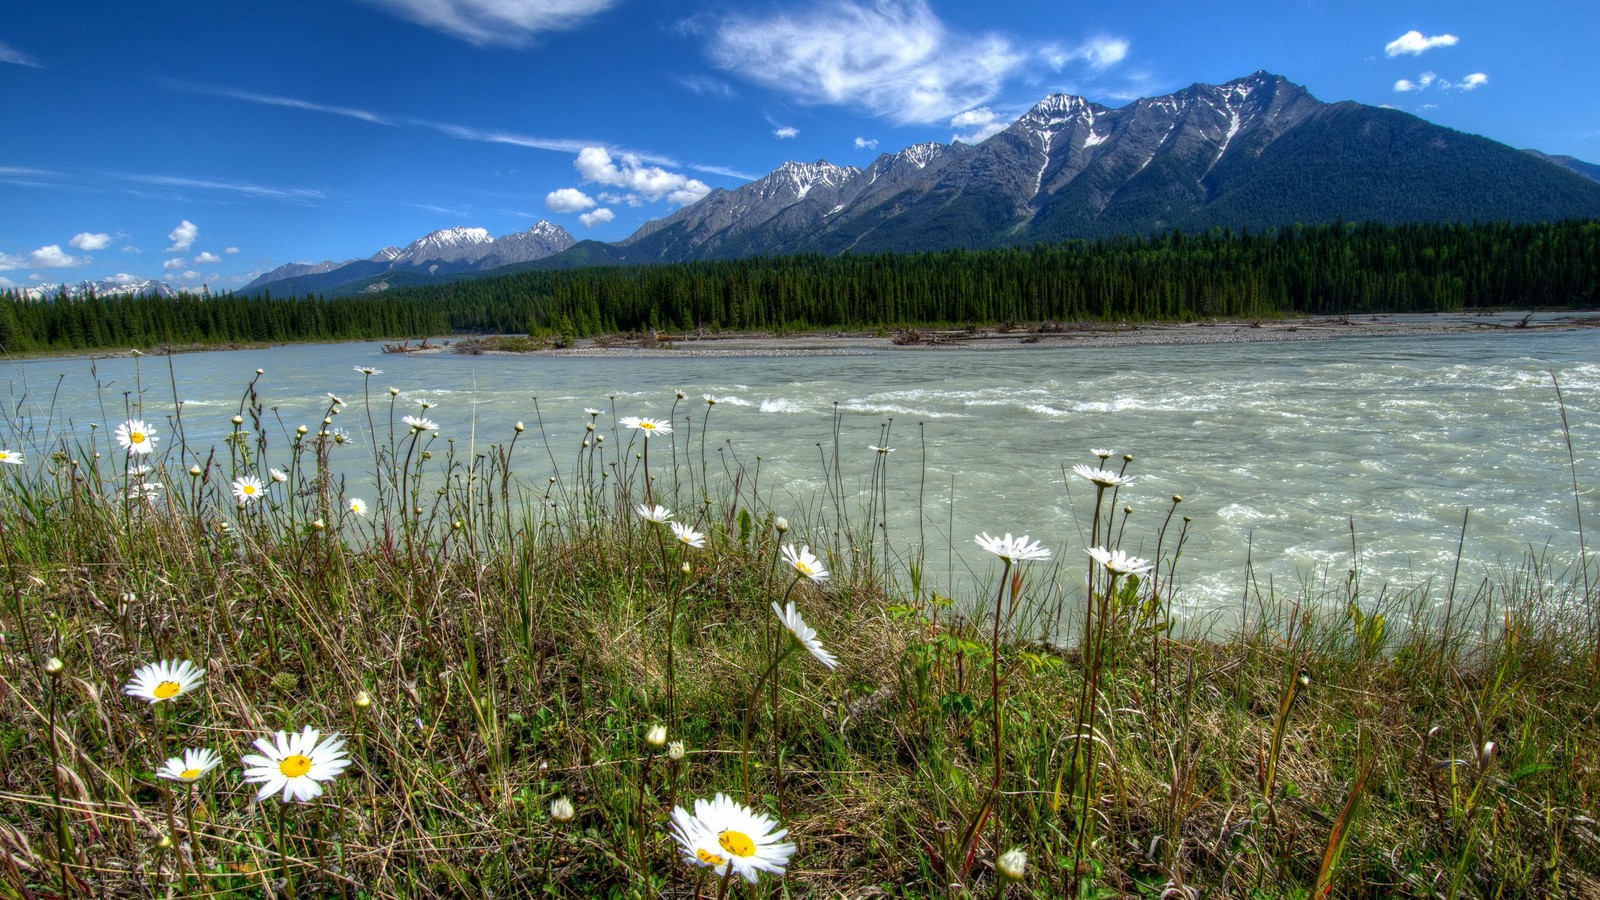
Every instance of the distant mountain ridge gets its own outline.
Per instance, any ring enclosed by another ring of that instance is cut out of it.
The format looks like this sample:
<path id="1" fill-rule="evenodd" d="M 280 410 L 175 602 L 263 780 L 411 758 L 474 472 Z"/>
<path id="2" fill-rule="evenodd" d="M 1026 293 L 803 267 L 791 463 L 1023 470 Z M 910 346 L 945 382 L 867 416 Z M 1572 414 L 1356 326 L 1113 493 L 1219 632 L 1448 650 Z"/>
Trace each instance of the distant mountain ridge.
<path id="1" fill-rule="evenodd" d="M 373 289 L 374 278 L 391 273 L 434 277 L 453 276 L 542 259 L 573 246 L 577 241 L 561 226 L 542 220 L 526 230 L 494 238 L 484 228 L 456 227 L 432 232 L 401 248 L 387 246 L 367 259 L 336 262 L 329 260 L 314 264 L 288 263 L 261 275 L 240 289 L 240 293 L 254 293 L 264 289 L 291 293 L 318 292 L 340 293 L 343 288 L 358 284 L 364 289 Z"/>
<path id="2" fill-rule="evenodd" d="M 48 300 L 56 298 L 63 293 L 72 298 L 84 297 L 92 294 L 97 297 L 117 295 L 129 295 L 165 298 L 176 296 L 179 291 L 166 282 L 152 279 L 140 279 L 127 276 L 122 276 L 92 281 L 45 284 L 15 288 L 25 300 Z"/>
<path id="3" fill-rule="evenodd" d="M 906 252 L 1015 246 L 1074 239 L 1226 228 L 1258 230 L 1300 223 L 1499 221 L 1525 222 L 1600 217 L 1600 166 L 1511 147 L 1427 122 L 1408 113 L 1350 102 L 1324 103 L 1282 76 L 1260 71 L 1220 85 L 1201 84 L 1113 109 L 1067 93 L 1047 96 L 1006 129 L 978 144 L 928 142 L 881 155 L 866 168 L 792 161 L 739 188 L 717 190 L 613 243 L 574 241 L 564 230 L 543 221 L 528 232 L 491 240 L 484 229 L 450 228 L 362 261 L 279 267 L 243 288 L 346 293 L 429 283 L 510 265 L 546 268 L 672 262 L 771 255 Z"/>

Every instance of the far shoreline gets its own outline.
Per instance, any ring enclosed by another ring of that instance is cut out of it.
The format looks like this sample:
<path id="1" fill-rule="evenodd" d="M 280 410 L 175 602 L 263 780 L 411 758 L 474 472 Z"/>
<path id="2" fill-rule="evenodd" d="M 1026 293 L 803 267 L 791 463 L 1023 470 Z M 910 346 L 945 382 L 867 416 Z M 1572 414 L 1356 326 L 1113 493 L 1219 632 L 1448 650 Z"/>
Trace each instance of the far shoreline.
<path id="1" fill-rule="evenodd" d="M 867 355 L 886 352 L 944 352 L 1025 349 L 1061 350 L 1160 345 L 1177 346 L 1261 342 L 1318 341 L 1363 338 L 1568 331 L 1600 327 L 1600 311 L 1570 311 L 1500 310 L 1464 313 L 1369 314 L 1350 316 L 1323 316 L 1262 320 L 1216 320 L 1182 323 L 1083 323 L 1045 328 L 904 329 L 867 331 L 839 330 L 784 334 L 737 332 L 673 334 L 661 333 L 651 339 L 608 337 L 578 340 L 572 347 L 525 350 L 494 349 L 491 337 L 489 345 L 470 350 L 459 346 L 472 338 L 455 339 L 449 344 L 400 351 L 410 353 L 458 353 L 575 358 L 708 358 Z"/>

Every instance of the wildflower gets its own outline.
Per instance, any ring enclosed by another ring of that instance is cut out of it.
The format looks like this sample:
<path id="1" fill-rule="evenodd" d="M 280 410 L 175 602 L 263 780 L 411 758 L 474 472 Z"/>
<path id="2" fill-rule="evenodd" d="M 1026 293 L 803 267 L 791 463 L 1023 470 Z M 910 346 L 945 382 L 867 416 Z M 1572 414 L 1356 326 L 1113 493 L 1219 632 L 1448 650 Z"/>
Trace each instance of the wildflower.
<path id="1" fill-rule="evenodd" d="M 193 783 L 221 764 L 221 757 L 213 750 L 208 747 L 198 749 L 185 749 L 182 757 L 169 758 L 156 773 L 158 777 L 170 780 Z"/>
<path id="2" fill-rule="evenodd" d="M 718 402 L 716 397 L 710 394 L 706 394 L 702 396 L 708 406 L 714 406 Z"/>
<path id="3" fill-rule="evenodd" d="M 367 691 L 363 690 L 358 692 L 354 699 L 355 706 L 360 709 L 365 709 L 371 706 L 372 700 L 371 696 Z"/>
<path id="4" fill-rule="evenodd" d="M 635 508 L 640 517 L 648 521 L 660 524 L 664 524 L 670 521 L 672 514 L 667 508 L 659 505 L 638 504 Z"/>
<path id="5" fill-rule="evenodd" d="M 523 421 L 517 421 L 514 426 L 515 432 L 520 433 L 524 431 L 525 427 Z"/>
<path id="6" fill-rule="evenodd" d="M 304 425 L 300 425 L 296 427 L 296 435 L 304 436 L 308 432 L 308 428 Z"/>
<path id="7" fill-rule="evenodd" d="M 348 511 L 359 516 L 365 516 L 368 510 L 368 506 L 366 502 L 359 498 L 350 498 L 347 504 Z"/>
<path id="8" fill-rule="evenodd" d="M 775 819 L 757 813 L 719 792 L 712 801 L 695 800 L 693 815 L 680 806 L 673 809 L 671 832 L 688 864 L 709 867 L 719 876 L 728 874 L 730 868 L 753 885 L 762 871 L 781 876 L 796 848 L 794 844 L 779 841 L 788 834 L 787 829 L 778 828 Z"/>
<path id="9" fill-rule="evenodd" d="M 797 551 L 792 544 L 781 547 L 781 554 L 785 561 L 800 574 L 818 583 L 826 582 L 830 574 L 806 545 Z"/>
<path id="10" fill-rule="evenodd" d="M 240 761 L 247 767 L 244 772 L 245 782 L 260 784 L 257 799 L 262 800 L 281 789 L 283 803 L 292 797 L 298 802 L 305 802 L 323 794 L 321 782 L 332 781 L 350 764 L 350 756 L 342 750 L 345 741 L 335 733 L 322 740 L 319 730 L 306 726 L 300 734 L 290 735 L 278 730 L 274 740 L 264 736 L 255 740 L 254 745 L 262 753 L 244 755 Z"/>
<path id="11" fill-rule="evenodd" d="M 341 427 L 332 429 L 331 435 L 335 443 L 341 445 L 350 441 L 351 439 L 347 431 Z"/>
<path id="12" fill-rule="evenodd" d="M 22 465 L 24 461 L 20 453 L 12 451 L 8 449 L 0 449 L 0 463 L 15 465 Z"/>
<path id="13" fill-rule="evenodd" d="M 1001 876 L 1010 881 L 1021 881 L 1025 874 L 1027 859 L 1025 850 L 1019 848 L 1014 848 L 1001 854 L 997 861 L 997 870 Z"/>
<path id="14" fill-rule="evenodd" d="M 1104 548 L 1096 547 L 1087 551 L 1095 561 L 1114 574 L 1121 575 L 1145 575 L 1151 570 L 1152 564 L 1144 559 L 1130 556 L 1123 550 L 1110 551 Z"/>
<path id="15" fill-rule="evenodd" d="M 58 657 L 53 656 L 48 658 L 44 668 L 45 673 L 53 677 L 59 676 L 64 670 L 64 662 Z"/>
<path id="16" fill-rule="evenodd" d="M 128 420 L 116 428 L 115 437 L 121 447 L 131 454 L 146 454 L 152 451 L 158 438 L 151 426 L 142 420 Z"/>
<path id="17" fill-rule="evenodd" d="M 148 664 L 137 669 L 129 683 L 123 688 L 126 695 L 143 698 L 153 705 L 164 700 L 170 700 L 189 692 L 201 684 L 206 671 L 187 660 L 165 660 Z"/>
<path id="18" fill-rule="evenodd" d="M 284 483 L 288 481 L 289 475 L 282 470 L 275 468 L 270 468 L 269 472 L 271 479 L 276 483 Z"/>
<path id="19" fill-rule="evenodd" d="M 553 821 L 559 823 L 565 823 L 571 821 L 575 816 L 575 807 L 569 798 L 563 796 L 550 801 L 550 816 Z"/>
<path id="20" fill-rule="evenodd" d="M 389 393 L 391 397 L 397 396 L 399 392 L 398 388 L 394 387 L 389 387 Z"/>
<path id="21" fill-rule="evenodd" d="M 192 464 L 189 469 L 188 472 L 191 477 L 198 477 L 203 474 L 203 471 L 198 464 Z"/>
<path id="22" fill-rule="evenodd" d="M 667 755 L 670 761 L 674 763 L 681 762 L 685 755 L 685 746 L 683 741 L 672 741 L 667 748 Z"/>
<path id="23" fill-rule="evenodd" d="M 684 524 L 672 521 L 671 525 L 675 538 L 682 543 L 692 548 L 699 549 L 704 549 L 705 543 L 705 536 Z"/>
<path id="24" fill-rule="evenodd" d="M 1036 541 L 1030 542 L 1028 534 L 1015 538 L 1008 532 L 1002 537 L 994 537 L 982 532 L 974 539 L 980 547 L 1012 563 L 1050 559 L 1051 552 Z"/>
<path id="25" fill-rule="evenodd" d="M 647 745 L 653 749 L 660 749 L 665 746 L 666 742 L 667 733 L 665 725 L 661 724 L 656 724 L 649 727 L 645 736 L 645 741 Z"/>
<path id="26" fill-rule="evenodd" d="M 236 426 L 242 425 L 243 421 L 243 417 L 239 415 L 235 415 L 231 417 L 232 424 Z"/>
<path id="27" fill-rule="evenodd" d="M 826 667 L 832 670 L 838 666 L 838 660 L 822 646 L 815 630 L 807 624 L 797 610 L 794 601 L 790 600 L 785 608 L 780 608 L 775 601 L 771 604 L 771 608 L 783 624 L 801 645 Z"/>
<path id="28" fill-rule="evenodd" d="M 788 521 L 785 517 L 779 516 L 774 521 L 774 527 L 780 534 L 785 533 L 789 530 L 790 525 Z"/>
<path id="29" fill-rule="evenodd" d="M 355 371 L 366 376 L 381 375 L 383 371 L 369 366 L 353 366 Z"/>
<path id="30" fill-rule="evenodd" d="M 894 452 L 894 448 L 885 447 L 881 447 L 874 445 L 869 445 L 869 449 L 879 454 L 886 454 Z"/>
<path id="31" fill-rule="evenodd" d="M 670 433 L 672 429 L 671 425 L 665 421 L 651 418 L 631 417 L 619 418 L 619 425 L 640 430 L 647 438 L 653 434 L 660 433 Z"/>
<path id="32" fill-rule="evenodd" d="M 331 402 L 334 407 L 343 406 L 344 401 L 336 395 L 330 392 L 325 395 Z"/>
<path id="33" fill-rule="evenodd" d="M 257 476 L 247 475 L 232 481 L 232 492 L 242 507 L 252 501 L 260 499 L 264 488 L 262 481 Z"/>
<path id="34" fill-rule="evenodd" d="M 405 424 L 411 427 L 413 431 L 419 432 L 437 430 L 437 424 L 431 420 L 423 417 L 411 416 L 402 416 L 402 420 Z"/>
<path id="35" fill-rule="evenodd" d="M 311 528 L 315 531 L 320 531 L 324 530 L 326 526 L 325 522 L 322 518 L 318 518 L 311 523 Z"/>
<path id="36" fill-rule="evenodd" d="M 1133 483 L 1133 478 L 1102 468 L 1091 467 L 1083 464 L 1076 464 L 1073 469 L 1074 473 L 1094 483 L 1101 488 L 1116 487 L 1124 486 Z"/>
<path id="37" fill-rule="evenodd" d="M 600 410 L 593 408 L 585 408 L 584 412 L 592 417 L 596 417 L 600 414 Z"/>
<path id="38" fill-rule="evenodd" d="M 1114 451 L 1107 449 L 1092 448 L 1090 451 L 1093 455 L 1103 460 L 1107 459 L 1114 454 Z"/>

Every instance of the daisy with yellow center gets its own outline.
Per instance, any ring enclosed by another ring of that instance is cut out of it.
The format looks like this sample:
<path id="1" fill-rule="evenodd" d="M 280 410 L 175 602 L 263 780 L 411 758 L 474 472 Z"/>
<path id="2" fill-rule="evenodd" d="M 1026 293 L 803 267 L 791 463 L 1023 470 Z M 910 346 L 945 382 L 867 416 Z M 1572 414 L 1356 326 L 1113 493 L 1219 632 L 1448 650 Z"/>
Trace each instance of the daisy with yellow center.
<path id="1" fill-rule="evenodd" d="M 142 420 L 128 420 L 116 428 L 115 437 L 121 447 L 131 454 L 146 454 L 151 452 L 158 438 L 151 426 Z"/>
<path id="2" fill-rule="evenodd" d="M 828 570 L 823 566 L 818 558 L 810 551 L 809 546 L 804 546 L 798 550 L 792 544 L 781 547 L 781 554 L 786 563 L 801 575 L 817 583 L 825 582 L 829 576 Z"/>
<path id="3" fill-rule="evenodd" d="M 257 476 L 247 475 L 234 480 L 232 484 L 232 492 L 238 502 L 242 506 L 246 505 L 253 501 L 261 499 L 264 494 L 264 484 Z"/>
<path id="4" fill-rule="evenodd" d="M 674 534 L 675 539 L 689 547 L 697 549 L 705 549 L 705 535 L 682 523 L 672 521 L 670 525 Z"/>
<path id="5" fill-rule="evenodd" d="M 624 427 L 633 428 L 642 432 L 646 438 L 659 433 L 663 434 L 672 432 L 672 426 L 664 420 L 636 417 L 623 417 L 617 421 Z"/>
<path id="6" fill-rule="evenodd" d="M 781 607 L 774 601 L 770 606 L 784 626 L 804 648 L 829 669 L 835 669 L 839 664 L 837 658 L 824 648 L 814 628 L 808 625 L 796 608 L 795 603 L 791 599 L 785 607 Z"/>
<path id="7" fill-rule="evenodd" d="M 347 509 L 352 513 L 359 516 L 366 516 L 368 509 L 367 503 L 359 498 L 350 498 L 347 504 Z"/>
<path id="8" fill-rule="evenodd" d="M 770 817 L 757 813 L 719 792 L 712 801 L 695 800 L 693 815 L 681 806 L 673 809 L 671 831 L 687 865 L 709 867 L 719 876 L 726 876 L 730 870 L 755 885 L 761 872 L 782 876 L 796 848 L 794 844 L 780 841 L 789 833 Z"/>
<path id="9" fill-rule="evenodd" d="M 20 453 L 12 451 L 8 449 L 0 449 L 0 464 L 22 465 L 24 461 Z"/>
<path id="10" fill-rule="evenodd" d="M 322 782 L 333 780 L 350 764 L 350 756 L 343 750 L 344 740 L 335 733 L 323 738 L 317 729 L 307 726 L 298 734 L 288 734 L 280 730 L 272 737 L 260 737 L 253 744 L 261 753 L 244 755 L 240 761 L 245 765 L 244 778 L 246 782 L 260 785 L 256 799 L 262 800 L 281 790 L 283 801 L 307 802 L 323 794 Z"/>
<path id="11" fill-rule="evenodd" d="M 156 773 L 159 778 L 187 783 L 194 783 L 221 764 L 221 757 L 213 750 L 209 748 L 186 749 L 182 757 L 169 758 Z"/>
<path id="12" fill-rule="evenodd" d="M 123 690 L 126 695 L 142 698 L 152 704 L 174 699 L 198 687 L 203 681 L 205 670 L 196 666 L 188 660 L 164 660 L 139 667 Z"/>

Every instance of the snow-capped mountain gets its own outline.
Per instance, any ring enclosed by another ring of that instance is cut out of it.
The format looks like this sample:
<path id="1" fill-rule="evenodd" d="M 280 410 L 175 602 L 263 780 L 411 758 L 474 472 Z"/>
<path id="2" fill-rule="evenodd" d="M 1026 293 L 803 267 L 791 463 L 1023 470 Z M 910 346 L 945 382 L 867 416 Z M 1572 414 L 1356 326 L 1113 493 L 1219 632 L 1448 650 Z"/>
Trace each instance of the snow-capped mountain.
<path id="1" fill-rule="evenodd" d="M 23 297 L 30 300 L 46 300 L 58 298 L 64 291 L 68 297 L 77 298 L 92 293 L 96 296 L 129 295 L 165 298 L 174 296 L 179 292 L 166 282 L 149 279 L 140 279 L 124 275 L 90 282 L 42 284 L 18 289 Z"/>
<path id="2" fill-rule="evenodd" d="M 733 190 L 717 190 L 611 246 L 609 257 L 618 262 L 668 261 L 769 254 L 903 251 L 1018 245 L 1043 241 L 1222 227 L 1259 229 L 1303 222 L 1362 221 L 1521 221 L 1600 216 L 1600 190 L 1558 165 L 1474 135 L 1453 131 L 1399 111 L 1346 102 L 1326 104 L 1280 76 L 1258 72 L 1220 85 L 1202 84 L 1114 109 L 1068 94 L 1048 95 L 1003 131 L 976 145 L 926 143 L 882 156 L 864 171 L 818 163 L 787 163 L 765 177 Z"/>
<path id="3" fill-rule="evenodd" d="M 459 274 L 541 259 L 572 246 L 576 241 L 564 228 L 546 221 L 540 221 L 527 230 L 493 238 L 486 229 L 458 227 L 435 231 L 414 241 L 402 248 L 386 247 L 366 259 L 310 264 L 290 263 L 267 272 L 240 289 L 241 294 L 261 289 L 292 292 L 336 290 L 342 286 L 397 270 L 436 275 Z"/>

